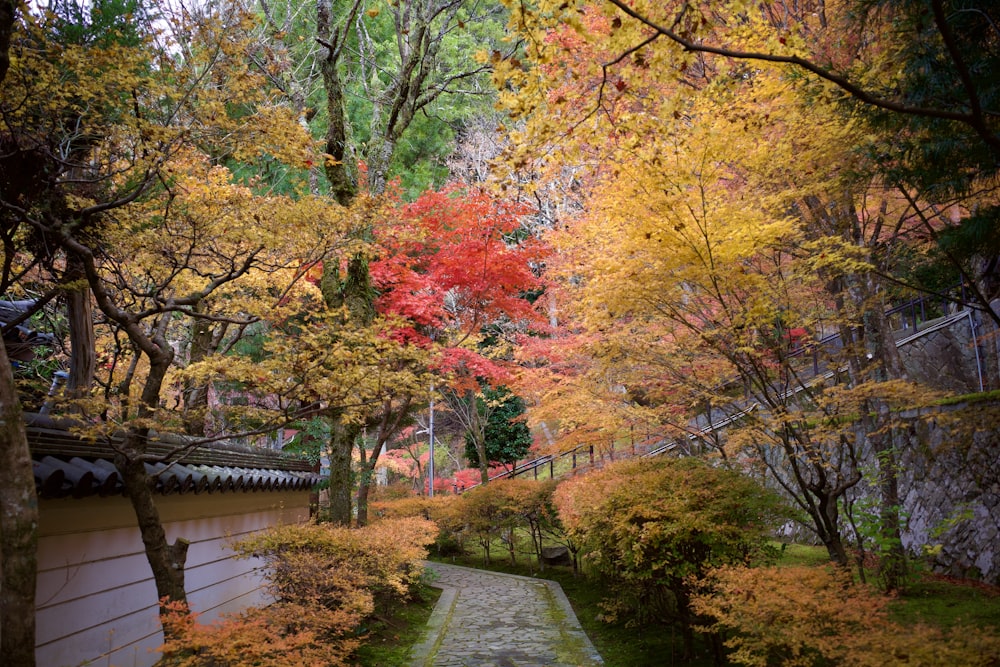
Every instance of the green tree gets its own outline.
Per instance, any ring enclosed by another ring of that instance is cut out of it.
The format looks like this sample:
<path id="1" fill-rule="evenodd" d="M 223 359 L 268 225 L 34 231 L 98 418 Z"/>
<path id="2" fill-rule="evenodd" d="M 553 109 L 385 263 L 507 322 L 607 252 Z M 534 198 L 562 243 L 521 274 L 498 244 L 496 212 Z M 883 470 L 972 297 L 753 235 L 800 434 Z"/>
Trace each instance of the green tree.
<path id="1" fill-rule="evenodd" d="M 475 408 L 480 416 L 474 423 L 482 427 L 477 431 L 467 429 L 465 433 L 465 454 L 471 466 L 481 468 L 490 464 L 500 464 L 512 466 L 525 457 L 533 442 L 531 432 L 524 420 L 526 408 L 523 398 L 512 393 L 507 386 L 494 387 L 486 387 L 475 398 Z"/>

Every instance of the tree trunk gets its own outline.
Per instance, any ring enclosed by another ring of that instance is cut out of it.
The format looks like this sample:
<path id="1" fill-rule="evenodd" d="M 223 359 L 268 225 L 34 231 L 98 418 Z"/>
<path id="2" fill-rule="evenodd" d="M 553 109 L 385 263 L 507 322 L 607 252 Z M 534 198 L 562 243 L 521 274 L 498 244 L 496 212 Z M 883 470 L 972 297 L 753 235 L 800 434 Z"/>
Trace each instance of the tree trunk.
<path id="1" fill-rule="evenodd" d="M 836 505 L 836 498 L 824 498 L 821 503 L 820 517 L 815 520 L 819 528 L 819 537 L 827 551 L 831 561 L 842 567 L 848 567 L 849 560 L 837 520 L 838 513 Z"/>
<path id="2" fill-rule="evenodd" d="M 153 497 L 153 492 L 140 453 L 148 436 L 148 430 L 142 429 L 129 432 L 122 450 L 127 453 L 116 456 L 115 464 L 122 477 L 125 493 L 131 504 L 137 520 L 148 563 L 151 568 L 156 586 L 158 599 L 186 603 L 186 593 L 184 581 L 187 541 L 180 539 L 170 546 Z"/>
<path id="3" fill-rule="evenodd" d="M 879 546 L 879 575 L 888 592 L 902 589 L 906 572 L 906 555 L 902 546 L 900 508 L 895 440 L 890 407 L 884 400 L 874 399 L 862 413 L 862 422 L 876 458 L 880 497 Z M 906 377 L 893 335 L 884 313 L 885 309 L 880 299 L 877 299 L 872 276 L 867 276 L 864 282 L 864 292 L 860 295 L 868 306 L 863 315 L 865 339 L 871 343 L 872 351 L 867 370 L 872 380 L 882 382 Z"/>
<path id="4" fill-rule="evenodd" d="M 372 452 L 370 457 L 366 458 L 365 443 L 361 440 L 359 446 L 361 457 L 361 470 L 357 494 L 357 511 L 356 524 L 359 528 L 368 524 L 368 499 L 377 463 L 382 445 L 380 442 L 376 442 L 376 449 Z"/>
<path id="5" fill-rule="evenodd" d="M 481 482 L 486 485 L 489 481 L 489 467 L 487 459 L 487 455 L 485 439 L 484 437 L 477 437 L 475 443 L 477 453 L 479 460 L 479 469 L 481 477 Z"/>
<path id="6" fill-rule="evenodd" d="M 326 151 L 333 159 L 326 161 L 325 170 L 331 189 L 331 193 L 341 206 L 349 206 L 357 193 L 357 185 L 354 181 L 352 175 L 355 160 L 348 153 L 348 141 L 347 120 L 344 105 L 344 96 L 343 85 L 338 69 L 339 51 L 336 44 L 329 44 L 326 55 L 319 63 L 325 89 L 328 115 L 328 123 L 326 137 Z M 328 38 L 330 30 L 330 9 L 322 1 L 318 6 L 318 28 L 321 38 Z"/>
<path id="7" fill-rule="evenodd" d="M 331 417 L 331 438 L 329 450 L 330 469 L 328 490 L 330 502 L 328 520 L 336 525 L 350 526 L 352 522 L 352 511 L 351 492 L 353 487 L 352 454 L 355 440 L 360 433 L 360 426 L 344 422 L 339 414 Z"/>
<path id="8" fill-rule="evenodd" d="M 2 562 L 2 578 L 0 582 L 0 651 L 5 664 L 32 667 L 35 663 L 35 596 L 36 592 L 38 507 L 33 471 L 20 404 L 17 395 L 12 371 L 5 347 L 0 342 L 0 513 L 0 558 Z"/>
<path id="9" fill-rule="evenodd" d="M 80 260 L 73 255 L 68 255 L 65 276 L 65 281 L 68 285 L 67 290 L 67 306 L 69 326 L 69 335 L 71 351 L 69 376 L 67 382 L 66 391 L 68 398 L 79 398 L 85 396 L 93 381 L 96 365 L 96 345 L 93 321 L 93 312 L 90 289 Z"/>
<path id="10" fill-rule="evenodd" d="M 204 384 L 193 385 L 189 380 L 184 387 L 184 420 L 186 433 L 193 436 L 204 436 L 206 432 L 206 412 L 208 404 L 208 386 Z M 201 319 L 196 319 L 193 324 L 188 353 L 188 365 L 194 364 L 204 360 L 213 352 L 213 342 L 215 338 L 212 326 L 208 321 Z M 205 312 L 204 302 L 199 302 L 194 308 L 194 312 Z"/>
<path id="11" fill-rule="evenodd" d="M 320 285 L 326 307 L 334 311 L 346 306 L 349 315 L 341 324 L 346 327 L 364 327 L 374 320 L 374 296 L 367 261 L 363 256 L 357 255 L 350 260 L 344 282 L 340 281 L 339 271 L 335 265 L 325 265 Z M 347 526 L 351 525 L 352 517 L 351 497 L 353 487 L 352 456 L 354 444 L 361 431 L 361 425 L 345 422 L 343 413 L 334 410 L 330 416 L 331 426 L 329 491 L 330 501 L 330 521 L 336 524 Z"/>
<path id="12" fill-rule="evenodd" d="M 9 53 L 9 49 L 15 20 L 19 4 L 18 0 L 0 0 L 0 83 L 4 80 L 10 64 Z"/>
<path id="13" fill-rule="evenodd" d="M 374 463 L 369 462 L 369 464 L 362 472 L 362 476 L 359 482 L 357 498 L 357 512 L 356 523 L 357 527 L 362 527 L 368 524 L 368 500 L 371 486 L 370 477 L 373 473 Z"/>
<path id="14" fill-rule="evenodd" d="M 92 310 L 89 297 L 89 289 L 71 291 L 68 295 L 67 309 L 69 322 L 71 354 L 69 376 L 66 389 L 68 397 L 75 398 L 84 396 L 92 383 L 96 365 L 95 342 Z"/>
<path id="15" fill-rule="evenodd" d="M 158 600 L 187 604 L 185 584 L 185 565 L 188 542 L 181 538 L 169 545 L 154 498 L 154 487 L 145 469 L 144 457 L 150 432 L 148 428 L 129 428 L 119 453 L 115 456 L 115 464 L 122 477 L 125 494 L 131 504 L 136 517 L 147 559 L 153 574 Z M 162 384 L 173 358 L 173 349 L 158 335 L 154 344 L 156 352 L 150 355 L 150 368 L 142 393 L 142 399 L 138 415 L 139 423 L 144 422 L 158 405 Z"/>

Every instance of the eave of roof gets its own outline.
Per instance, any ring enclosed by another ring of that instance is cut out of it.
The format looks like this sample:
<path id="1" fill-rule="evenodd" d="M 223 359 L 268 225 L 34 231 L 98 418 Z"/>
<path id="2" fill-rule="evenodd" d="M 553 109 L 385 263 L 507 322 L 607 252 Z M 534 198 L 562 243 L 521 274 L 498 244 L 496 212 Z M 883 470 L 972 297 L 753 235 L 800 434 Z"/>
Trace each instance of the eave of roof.
<path id="1" fill-rule="evenodd" d="M 177 461 L 145 464 L 155 492 L 160 494 L 241 491 L 308 491 L 323 479 L 308 461 L 279 452 L 221 442 L 199 446 L 188 451 Z M 104 496 L 122 494 L 123 486 L 119 474 L 113 463 L 115 451 L 108 440 L 86 440 L 58 426 L 51 420 L 27 414 L 28 419 L 27 434 L 33 461 L 36 489 L 41 498 Z M 147 446 L 148 454 L 165 456 L 176 448 L 178 443 L 152 439 Z"/>

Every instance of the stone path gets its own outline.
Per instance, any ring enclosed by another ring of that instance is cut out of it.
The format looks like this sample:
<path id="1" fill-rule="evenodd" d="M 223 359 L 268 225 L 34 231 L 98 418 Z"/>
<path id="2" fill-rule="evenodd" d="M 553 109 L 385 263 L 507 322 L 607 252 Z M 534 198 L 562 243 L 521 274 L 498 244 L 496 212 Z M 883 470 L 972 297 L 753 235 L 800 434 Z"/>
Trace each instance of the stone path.
<path id="1" fill-rule="evenodd" d="M 603 661 L 583 631 L 561 587 L 553 582 L 438 563 L 427 563 L 433 585 L 443 591 L 428 623 L 427 637 L 412 649 L 410 667 L 595 667 L 603 665 Z"/>

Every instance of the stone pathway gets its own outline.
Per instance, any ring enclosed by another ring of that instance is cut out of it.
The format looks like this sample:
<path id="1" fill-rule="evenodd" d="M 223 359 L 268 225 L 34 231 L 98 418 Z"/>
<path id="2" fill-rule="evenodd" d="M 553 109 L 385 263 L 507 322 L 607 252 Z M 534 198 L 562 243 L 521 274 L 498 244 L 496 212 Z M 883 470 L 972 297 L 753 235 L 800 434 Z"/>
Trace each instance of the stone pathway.
<path id="1" fill-rule="evenodd" d="M 433 585 L 444 590 L 428 623 L 428 632 L 424 640 L 412 649 L 410 667 L 595 667 L 603 665 L 603 661 L 583 631 L 561 587 L 553 582 L 438 563 L 427 563 Z"/>

